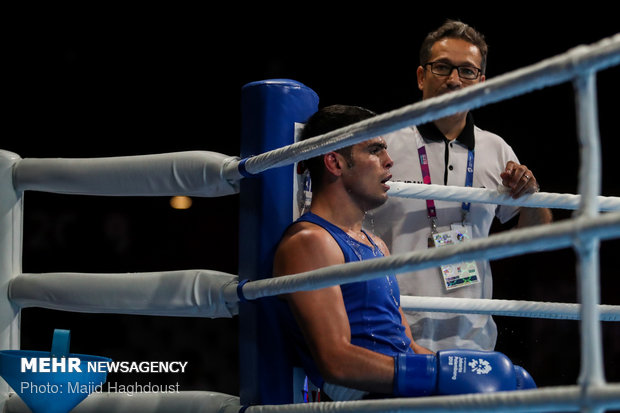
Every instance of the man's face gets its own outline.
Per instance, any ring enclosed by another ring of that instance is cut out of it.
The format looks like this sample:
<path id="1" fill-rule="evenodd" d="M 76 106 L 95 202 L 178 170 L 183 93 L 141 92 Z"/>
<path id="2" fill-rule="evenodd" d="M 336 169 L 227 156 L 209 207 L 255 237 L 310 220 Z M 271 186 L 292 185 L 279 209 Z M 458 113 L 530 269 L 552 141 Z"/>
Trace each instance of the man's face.
<path id="1" fill-rule="evenodd" d="M 462 39 L 445 38 L 438 41 L 432 46 L 429 62 L 438 62 L 453 66 L 467 66 L 480 69 L 482 57 L 478 48 L 472 44 Z M 422 91 L 423 99 L 427 99 L 457 90 L 462 88 L 485 81 L 485 75 L 480 75 L 475 79 L 471 80 L 460 77 L 457 69 L 453 68 L 448 75 L 443 76 L 432 73 L 430 64 L 418 67 L 417 74 L 418 87 Z"/>
<path id="2" fill-rule="evenodd" d="M 391 178 L 390 169 L 394 164 L 387 151 L 387 146 L 383 138 L 379 137 L 353 145 L 351 155 L 352 165 L 347 167 L 343 174 L 343 181 L 348 192 L 358 203 L 364 211 L 376 208 L 386 202 L 388 197 L 387 192 L 390 188 L 385 182 Z"/>

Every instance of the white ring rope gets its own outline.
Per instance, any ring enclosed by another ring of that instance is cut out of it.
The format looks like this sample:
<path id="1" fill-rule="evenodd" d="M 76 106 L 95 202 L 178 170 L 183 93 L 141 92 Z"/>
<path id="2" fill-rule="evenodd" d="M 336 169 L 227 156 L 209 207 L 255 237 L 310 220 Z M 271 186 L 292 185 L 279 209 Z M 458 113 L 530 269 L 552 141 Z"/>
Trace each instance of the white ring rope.
<path id="1" fill-rule="evenodd" d="M 92 393 L 74 408 L 70 413 L 108 413 L 121 412 L 144 413 L 167 413 L 171 412 L 186 413 L 238 413 L 241 407 L 239 397 L 216 392 L 204 391 L 154 392 L 138 391 L 132 393 L 108 391 L 101 391 Z M 3 413 L 32 413 L 31 409 L 16 395 L 12 394 L 5 403 Z"/>
<path id="2" fill-rule="evenodd" d="M 485 314 L 507 316 L 554 319 L 577 320 L 581 319 L 580 312 L 582 307 L 580 304 L 539 302 L 516 300 L 488 299 L 457 298 L 412 296 L 401 296 L 401 307 L 405 310 L 454 313 Z M 620 306 L 606 305 L 597 305 L 601 321 L 620 321 Z"/>
<path id="3" fill-rule="evenodd" d="M 503 185 L 496 189 L 448 186 L 433 184 L 418 184 L 402 182 L 390 182 L 386 183 L 391 187 L 388 192 L 389 196 L 405 198 L 428 199 L 461 202 L 471 202 L 539 208 L 547 208 L 577 210 L 581 205 L 582 199 L 581 195 L 538 192 L 524 195 L 517 199 L 512 198 Z M 620 197 L 610 197 L 598 196 L 598 202 L 600 211 L 620 211 Z"/>
<path id="4" fill-rule="evenodd" d="M 66 273 L 22 274 L 12 279 L 9 284 L 8 295 L 12 302 L 21 308 L 38 307 L 59 310 L 92 313 L 109 313 L 193 317 L 229 318 L 239 313 L 236 301 L 226 301 L 223 296 L 227 286 L 231 285 L 236 288 L 238 276 L 216 271 L 202 270 L 187 270 L 155 273 L 111 274 Z"/>
<path id="5" fill-rule="evenodd" d="M 210 317 L 229 317 L 237 313 L 238 284 L 236 275 L 206 270 L 190 270 L 154 273 L 122 274 L 89 274 L 67 273 L 45 274 L 22 274 L 9 282 L 9 297 L 14 304 L 24 307 L 34 306 L 72 311 Z M 534 228 L 519 229 L 453 246 L 393 255 L 381 258 L 332 266 L 298 274 L 253 281 L 241 286 L 243 298 L 250 300 L 298 291 L 311 290 L 381 277 L 388 273 L 408 272 L 436 266 L 445 263 L 484 258 L 489 259 L 569 247 L 575 238 L 595 234 L 602 239 L 620 237 L 620 212 L 612 212 L 593 218 L 579 218 Z M 548 319 L 555 310 L 560 318 L 575 318 L 576 304 L 568 304 L 480 301 L 465 299 L 461 302 L 441 298 L 425 300 L 424 305 L 414 304 L 419 310 L 436 311 L 487 312 L 492 314 L 541 316 Z M 603 321 L 618 321 L 620 306 L 598 306 Z M 403 305 L 409 305 L 415 299 L 405 298 Z"/>
<path id="6" fill-rule="evenodd" d="M 610 408 L 620 407 L 620 384 L 607 384 L 589 388 L 586 402 L 583 389 L 579 386 L 548 387 L 532 390 L 447 396 L 439 396 L 416 398 L 407 398 L 337 402 L 328 402 L 272 406 L 250 406 L 245 412 L 252 413 L 314 412 L 321 413 L 327 412 L 376 413 L 394 412 L 403 413 L 410 412 L 414 413 L 493 412 L 551 412 L 577 410 L 580 406 L 584 408 L 597 408 L 603 406 Z"/>
<path id="7" fill-rule="evenodd" d="M 238 183 L 229 183 L 220 176 L 223 166 L 239 158 L 208 151 L 189 151 L 174 153 L 136 156 L 78 159 L 46 159 L 28 158 L 17 161 L 13 171 L 13 180 L 15 189 L 20 192 L 30 190 L 69 194 L 112 196 L 156 196 L 179 195 L 214 197 L 230 195 L 238 192 Z"/>
<path id="8" fill-rule="evenodd" d="M 210 152 L 187 152 L 151 155 L 87 159 L 37 159 L 29 158 L 18 161 L 14 169 L 15 186 L 18 191 L 33 190 L 69 194 L 120 196 L 148 196 L 181 195 L 211 197 L 224 196 L 238 192 L 238 186 L 219 180 L 220 166 L 224 163 L 234 162 L 235 158 Z M 405 198 L 430 199 L 460 202 L 464 201 L 530 207 L 543 207 L 561 209 L 578 209 L 582 201 L 580 195 L 551 193 L 537 193 L 525 195 L 517 199 L 511 198 L 501 186 L 497 189 L 461 187 L 389 181 L 389 196 Z M 620 197 L 610 197 L 598 196 L 600 211 L 620 210 Z"/>
<path id="9" fill-rule="evenodd" d="M 64 273 L 22 274 L 11 281 L 9 287 L 9 299 L 21 309 L 32 307 L 66 311 L 90 313 L 222 318 L 229 318 L 238 314 L 238 297 L 234 295 L 231 302 L 223 297 L 232 297 L 228 290 L 236 290 L 238 277 L 231 274 L 205 270 L 189 270 L 163 273 L 98 274 L 86 273 Z M 508 300 L 409 296 L 401 296 L 401 307 L 406 310 L 457 313 L 483 314 L 521 317 L 576 320 L 580 319 L 581 304 L 539 302 Z M 598 305 L 600 321 L 620 321 L 620 306 Z"/>
<path id="10" fill-rule="evenodd" d="M 563 83 L 586 71 L 598 71 L 620 63 L 620 33 L 588 46 L 579 46 L 564 53 L 524 68 L 516 70 L 475 85 L 447 94 L 425 100 L 385 113 L 355 124 L 300 142 L 248 158 L 245 163 L 245 170 L 251 174 L 258 174 L 268 169 L 284 166 L 375 137 L 399 130 L 405 127 L 428 122 L 456 113 L 504 100 L 542 88 Z M 226 164 L 221 176 L 230 181 L 240 180 L 243 175 L 238 171 L 239 161 Z"/>
<path id="11" fill-rule="evenodd" d="M 336 265 L 298 274 L 260 280 L 250 282 L 243 286 L 243 294 L 247 300 L 304 290 L 311 290 L 339 284 L 368 280 L 391 272 L 402 273 L 438 266 L 444 264 L 479 259 L 495 259 L 535 252 L 548 251 L 572 246 L 575 239 L 597 236 L 601 239 L 615 238 L 620 237 L 620 212 L 612 212 L 593 218 L 577 218 L 558 222 L 543 226 L 516 229 L 444 248 L 434 248 L 398 254 L 369 260 Z"/>
<path id="12" fill-rule="evenodd" d="M 596 306 L 599 302 L 600 292 L 600 264 L 599 251 L 600 241 L 596 236 L 579 238 L 575 240 L 578 300 L 583 304 L 582 319 L 580 325 L 580 373 L 577 382 L 585 389 L 605 383 L 601 324 L 598 319 Z M 590 218 L 599 214 L 598 199 L 601 189 L 601 157 L 596 86 L 596 74 L 592 71 L 585 71 L 574 79 L 577 126 L 577 133 L 580 150 L 578 185 L 578 193 L 583 196 L 583 202 L 579 215 Z"/>

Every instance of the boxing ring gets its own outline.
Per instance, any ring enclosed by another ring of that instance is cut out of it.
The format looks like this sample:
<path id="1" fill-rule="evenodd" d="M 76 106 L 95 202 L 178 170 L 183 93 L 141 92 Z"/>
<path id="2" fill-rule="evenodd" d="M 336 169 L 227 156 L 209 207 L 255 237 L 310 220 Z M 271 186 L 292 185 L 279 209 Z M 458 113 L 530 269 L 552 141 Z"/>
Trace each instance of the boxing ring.
<path id="1" fill-rule="evenodd" d="M 340 412 L 541 411 L 567 410 L 595 412 L 620 407 L 620 383 L 604 382 L 600 321 L 620 321 L 620 307 L 599 304 L 599 242 L 620 237 L 620 198 L 600 196 L 600 153 L 596 99 L 596 72 L 620 64 L 620 34 L 591 45 L 578 47 L 563 54 L 454 93 L 416 103 L 302 142 L 294 143 L 294 123 L 301 123 L 318 108 L 318 96 L 306 86 L 290 80 L 272 80 L 245 85 L 242 98 L 242 157 L 199 151 L 126 157 L 83 159 L 23 159 L 11 152 L 0 151 L 0 316 L 1 324 L 0 349 L 19 349 L 20 310 L 31 306 L 75 312 L 131 314 L 210 318 L 239 316 L 242 370 L 240 396 L 194 391 L 160 395 L 138 395 L 92 394 L 72 411 L 79 412 L 139 411 L 144 412 L 233 412 L 336 411 Z M 402 297 L 402 307 L 426 311 L 459 312 L 581 320 L 581 371 L 576 385 L 500 393 L 383 400 L 274 405 L 283 392 L 294 401 L 292 377 L 271 378 L 264 368 L 276 356 L 262 353 L 266 346 L 263 330 L 271 328 L 256 303 L 279 294 L 383 277 L 386 271 L 406 272 L 464 260 L 500 258 L 569 247 L 576 250 L 579 304 L 496 300 L 442 299 L 427 297 Z M 301 274 L 270 278 L 269 255 L 294 214 L 294 163 L 326 152 L 398 130 L 565 82 L 574 83 L 581 159 L 578 195 L 537 193 L 515 200 L 498 190 L 391 183 L 390 196 L 480 202 L 576 210 L 570 219 L 535 228 L 513 230 L 451 247 L 430 249 L 330 267 Z M 21 273 L 23 192 L 29 191 L 106 196 L 160 196 L 178 195 L 217 197 L 240 193 L 240 243 L 245 253 L 237 275 L 208 270 L 186 270 L 130 274 Z M 26 412 L 27 408 L 2 380 L 0 406 L 7 412 Z"/>

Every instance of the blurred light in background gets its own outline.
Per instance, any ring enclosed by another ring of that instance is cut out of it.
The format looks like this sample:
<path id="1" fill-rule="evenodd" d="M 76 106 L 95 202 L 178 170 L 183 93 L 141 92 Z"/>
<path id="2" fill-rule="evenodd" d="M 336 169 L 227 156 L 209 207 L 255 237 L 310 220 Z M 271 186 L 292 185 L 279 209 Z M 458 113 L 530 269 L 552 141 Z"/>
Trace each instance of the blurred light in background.
<path id="1" fill-rule="evenodd" d="M 170 199 L 170 205 L 175 209 L 186 209 L 190 208 L 192 204 L 192 200 L 190 197 L 184 196 L 175 196 Z"/>

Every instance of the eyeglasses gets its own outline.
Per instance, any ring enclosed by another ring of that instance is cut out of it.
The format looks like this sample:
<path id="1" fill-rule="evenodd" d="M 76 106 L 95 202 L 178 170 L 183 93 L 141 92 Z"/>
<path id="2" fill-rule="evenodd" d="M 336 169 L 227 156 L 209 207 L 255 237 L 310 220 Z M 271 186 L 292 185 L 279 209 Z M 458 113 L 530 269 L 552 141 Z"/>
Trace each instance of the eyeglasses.
<path id="1" fill-rule="evenodd" d="M 482 72 L 479 68 L 472 66 L 465 65 L 461 66 L 457 66 L 444 62 L 429 62 L 423 66 L 430 66 L 433 74 L 440 76 L 449 76 L 455 68 L 457 69 L 458 75 L 461 79 L 474 80 L 478 78 Z"/>

